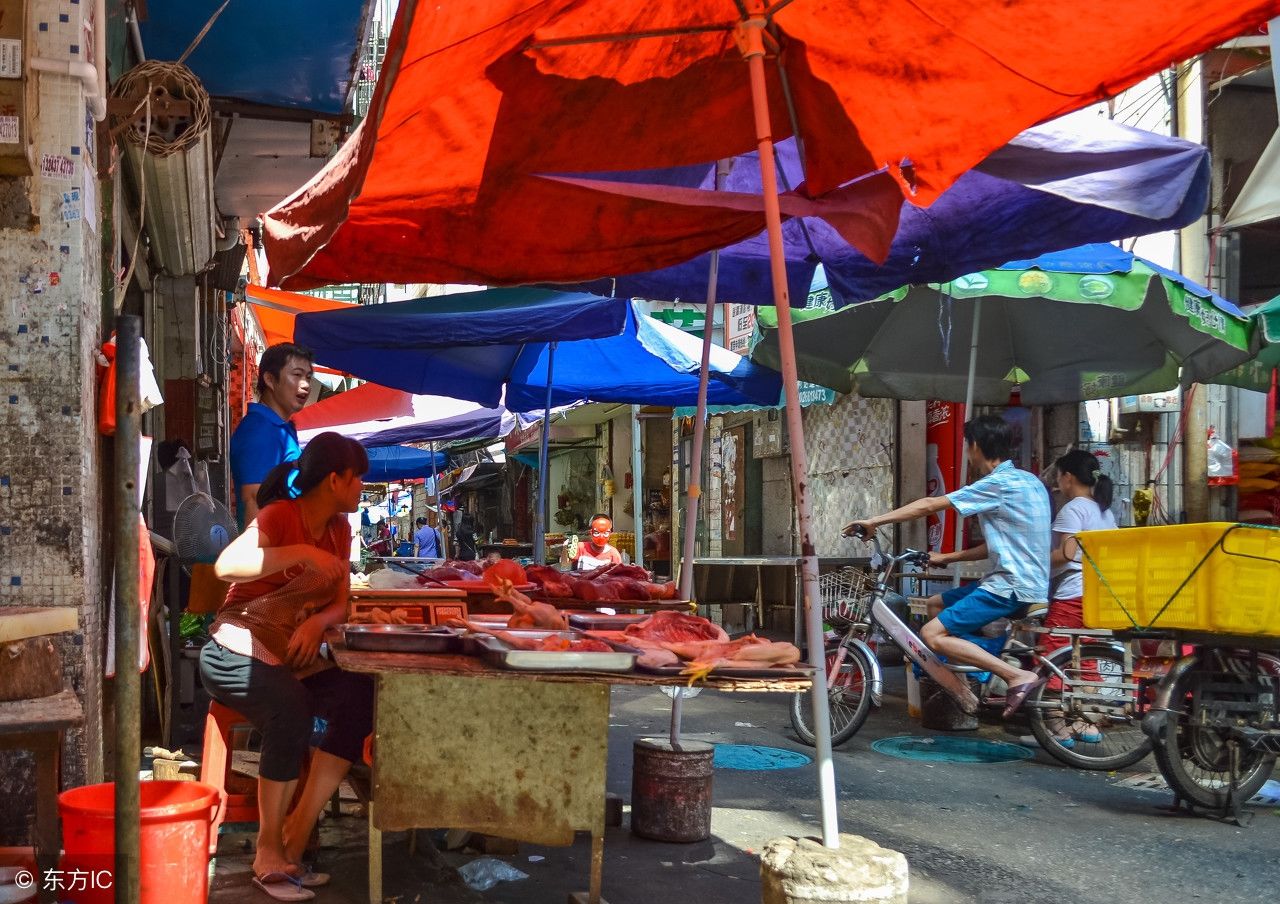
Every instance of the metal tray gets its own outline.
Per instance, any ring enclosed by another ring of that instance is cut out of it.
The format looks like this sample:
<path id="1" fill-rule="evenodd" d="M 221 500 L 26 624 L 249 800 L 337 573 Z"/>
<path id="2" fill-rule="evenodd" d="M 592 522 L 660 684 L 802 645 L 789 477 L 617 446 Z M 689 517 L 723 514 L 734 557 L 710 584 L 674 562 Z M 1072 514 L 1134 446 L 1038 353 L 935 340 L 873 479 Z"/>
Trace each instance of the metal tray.
<path id="1" fill-rule="evenodd" d="M 603 613 L 584 612 L 567 614 L 570 627 L 585 630 L 595 630 L 622 631 L 626 626 L 647 620 L 650 616 L 646 614 L 617 614 L 611 615 Z"/>
<path id="2" fill-rule="evenodd" d="M 633 670 L 637 656 L 636 652 L 584 652 L 528 651 L 514 649 L 496 638 L 488 635 L 476 635 L 474 639 L 476 644 L 490 663 L 498 667 L 511 670 L 547 672 L 629 672 Z M 582 639 L 581 635 L 574 632 L 528 631 L 513 632 L 526 636 L 538 638 L 549 636 L 563 636 L 570 639 Z"/>
<path id="3" fill-rule="evenodd" d="M 413 625 L 348 624 L 343 626 L 345 643 L 349 649 L 371 652 L 416 653 L 461 653 L 463 645 L 461 633 L 456 629 L 443 626 Z"/>
<path id="4" fill-rule="evenodd" d="M 809 679 L 813 677 L 814 671 L 811 666 L 792 666 L 787 668 L 773 667 L 769 668 L 751 667 L 736 668 L 718 667 L 710 673 L 710 677 L 732 678 L 797 679 L 795 678 Z M 681 677 L 684 665 L 658 667 L 652 667 L 637 662 L 637 669 L 645 673 L 667 677 Z"/>

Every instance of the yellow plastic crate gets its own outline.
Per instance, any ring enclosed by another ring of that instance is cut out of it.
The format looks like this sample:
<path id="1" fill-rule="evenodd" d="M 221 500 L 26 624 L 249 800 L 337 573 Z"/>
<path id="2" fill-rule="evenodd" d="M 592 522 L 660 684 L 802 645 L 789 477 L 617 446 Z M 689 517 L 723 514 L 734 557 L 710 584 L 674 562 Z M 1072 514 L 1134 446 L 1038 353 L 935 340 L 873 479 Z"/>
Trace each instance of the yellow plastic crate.
<path id="1" fill-rule="evenodd" d="M 1218 522 L 1086 532 L 1077 535 L 1087 554 L 1083 563 L 1083 616 L 1086 627 L 1118 629 L 1149 627 L 1241 635 L 1280 635 L 1280 530 Z M 1191 577 L 1193 571 L 1211 549 L 1209 557 Z"/>

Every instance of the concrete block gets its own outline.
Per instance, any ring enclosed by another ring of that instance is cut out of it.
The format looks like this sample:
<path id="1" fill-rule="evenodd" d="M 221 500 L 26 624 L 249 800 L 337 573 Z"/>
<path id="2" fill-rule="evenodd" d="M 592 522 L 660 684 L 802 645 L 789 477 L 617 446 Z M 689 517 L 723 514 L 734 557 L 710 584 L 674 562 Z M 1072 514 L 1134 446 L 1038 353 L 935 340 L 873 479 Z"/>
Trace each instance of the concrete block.
<path id="1" fill-rule="evenodd" d="M 908 865 L 904 854 L 882 847 L 869 839 L 849 834 L 840 834 L 838 849 L 827 849 L 815 838 L 779 838 L 767 843 L 761 858 L 762 904 L 890 904 L 908 904 Z"/>

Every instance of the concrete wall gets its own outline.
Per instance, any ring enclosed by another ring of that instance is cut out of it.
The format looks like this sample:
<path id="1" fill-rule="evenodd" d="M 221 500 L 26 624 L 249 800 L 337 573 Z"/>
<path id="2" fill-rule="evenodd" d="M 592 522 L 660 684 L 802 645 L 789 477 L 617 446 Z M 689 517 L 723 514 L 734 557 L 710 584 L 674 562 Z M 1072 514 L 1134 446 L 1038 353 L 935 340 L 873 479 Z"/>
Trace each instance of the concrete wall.
<path id="1" fill-rule="evenodd" d="M 104 625 L 103 564 L 110 552 L 100 529 L 103 505 L 101 442 L 96 434 L 94 351 L 102 339 L 99 249 L 101 224 L 98 211 L 94 135 L 78 81 L 59 75 L 29 73 L 38 80 L 39 120 L 32 132 L 37 173 L 42 154 L 54 155 L 71 177 L 0 178 L 0 287 L 0 560 L 0 607 L 62 605 L 80 609 L 80 632 L 55 638 L 62 654 L 66 683 L 82 698 L 86 716 L 84 727 L 69 733 L 64 744 L 63 783 L 71 786 L 103 779 L 102 697 L 102 658 Z M 80 18 L 92 5 L 35 0 L 29 4 L 29 54 L 57 59 L 83 58 L 85 39 Z M 25 842 L 31 810 L 29 757 L 3 753 L 0 764 L 0 844 Z M 37 222 L 27 225 L 26 210 Z"/>

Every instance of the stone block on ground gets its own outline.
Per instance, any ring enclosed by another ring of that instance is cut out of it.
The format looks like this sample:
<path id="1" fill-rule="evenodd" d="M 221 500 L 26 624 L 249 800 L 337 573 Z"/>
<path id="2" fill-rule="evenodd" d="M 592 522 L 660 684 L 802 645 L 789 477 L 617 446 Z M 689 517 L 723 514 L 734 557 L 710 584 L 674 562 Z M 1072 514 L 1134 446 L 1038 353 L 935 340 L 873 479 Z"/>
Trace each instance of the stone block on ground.
<path id="1" fill-rule="evenodd" d="M 904 855 L 860 836 L 841 833 L 839 849 L 827 849 L 816 838 L 779 838 L 767 843 L 761 857 L 762 904 L 899 904 L 908 904 L 908 864 Z"/>

